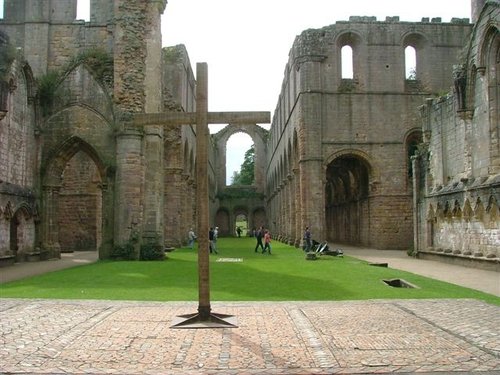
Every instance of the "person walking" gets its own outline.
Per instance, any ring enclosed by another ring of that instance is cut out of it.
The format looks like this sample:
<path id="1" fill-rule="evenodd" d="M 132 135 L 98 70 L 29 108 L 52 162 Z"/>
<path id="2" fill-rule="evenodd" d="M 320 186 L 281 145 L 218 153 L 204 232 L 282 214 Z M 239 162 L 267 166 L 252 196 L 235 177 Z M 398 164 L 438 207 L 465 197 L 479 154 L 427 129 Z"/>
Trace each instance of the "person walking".
<path id="1" fill-rule="evenodd" d="M 213 253 L 217 254 L 217 250 L 215 249 L 214 240 L 214 228 L 212 227 L 210 227 L 209 232 L 209 249 L 210 253 L 211 253 L 215 252 Z"/>
<path id="2" fill-rule="evenodd" d="M 255 252 L 257 252 L 260 245 L 262 251 L 264 251 L 264 247 L 262 242 L 263 234 L 263 228 L 262 226 L 256 231 L 255 235 L 256 239 L 256 243 Z"/>
<path id="3" fill-rule="evenodd" d="M 312 246 L 312 237 L 311 232 L 308 226 L 305 227 L 304 236 L 304 250 L 307 252 L 311 250 Z"/>
<path id="4" fill-rule="evenodd" d="M 214 232 L 212 245 L 214 250 L 216 254 L 217 252 L 217 246 L 218 234 L 219 228 L 217 227 L 215 227 Z"/>
<path id="5" fill-rule="evenodd" d="M 267 249 L 268 254 L 271 255 L 271 235 L 269 231 L 270 230 L 265 230 L 264 235 L 264 248 L 262 252 L 263 253 L 267 252 L 266 251 Z"/>
<path id="6" fill-rule="evenodd" d="M 191 249 L 193 249 L 194 245 L 194 243 L 197 237 L 196 236 L 192 228 L 191 227 L 188 233 L 188 247 Z"/>

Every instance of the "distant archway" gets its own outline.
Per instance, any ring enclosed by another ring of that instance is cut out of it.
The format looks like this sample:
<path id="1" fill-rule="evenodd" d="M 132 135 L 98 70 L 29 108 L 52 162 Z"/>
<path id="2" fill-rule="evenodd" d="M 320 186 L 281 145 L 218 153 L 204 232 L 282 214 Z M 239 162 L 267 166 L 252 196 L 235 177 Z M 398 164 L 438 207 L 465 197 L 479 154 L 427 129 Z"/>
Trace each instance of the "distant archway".
<path id="1" fill-rule="evenodd" d="M 247 236 L 248 231 L 250 230 L 249 227 L 249 222 L 248 213 L 246 209 L 244 208 L 236 208 L 234 211 L 234 231 L 233 235 L 238 236 L 238 226 L 240 229 L 240 236 L 243 237 Z"/>

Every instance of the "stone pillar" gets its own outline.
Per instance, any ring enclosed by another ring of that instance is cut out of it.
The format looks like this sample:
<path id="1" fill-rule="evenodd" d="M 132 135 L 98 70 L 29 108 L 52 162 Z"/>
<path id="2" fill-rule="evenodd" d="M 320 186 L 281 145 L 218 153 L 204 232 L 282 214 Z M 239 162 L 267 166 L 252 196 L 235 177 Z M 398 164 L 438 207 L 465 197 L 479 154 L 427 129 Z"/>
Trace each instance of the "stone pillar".
<path id="1" fill-rule="evenodd" d="M 42 251 L 47 254 L 43 255 L 43 257 L 48 259 L 53 258 L 60 258 L 61 248 L 59 242 L 58 212 L 59 196 L 60 186 L 53 186 L 45 185 L 42 192 L 43 196 L 42 200 L 44 204 L 45 208 L 43 212 L 44 217 L 41 221 L 42 225 L 41 231 Z"/>
<path id="2" fill-rule="evenodd" d="M 293 245 L 295 242 L 296 235 L 295 230 L 295 221 L 296 217 L 295 208 L 295 184 L 293 175 L 289 173 L 288 177 L 289 183 L 288 181 L 289 187 L 289 227 L 288 244 Z"/>
<path id="3" fill-rule="evenodd" d="M 295 202 L 294 207 L 295 205 L 295 246 L 299 247 L 301 243 L 302 237 L 301 209 L 300 192 L 300 173 L 299 168 L 294 168 L 293 173 L 294 171 L 294 196 L 293 198 Z"/>
<path id="4" fill-rule="evenodd" d="M 190 227 L 186 227 L 187 220 L 185 207 L 187 187 L 187 176 L 182 174 L 182 168 L 168 168 L 165 170 L 164 205 L 164 242 L 166 247 L 178 247 L 182 245 L 183 239 L 187 239 L 187 234 Z"/>
<path id="5" fill-rule="evenodd" d="M 482 9 L 484 7 L 486 0 L 471 0 L 471 21 L 472 23 L 476 23 L 477 22 Z"/>
<path id="6" fill-rule="evenodd" d="M 145 178 L 144 191 L 145 195 L 144 206 L 144 213 L 143 238 L 146 243 L 164 245 L 164 224 L 163 220 L 164 194 L 164 188 L 163 147 L 163 128 L 159 126 L 148 126 L 145 130 Z"/>
<path id="7" fill-rule="evenodd" d="M 289 243 L 290 236 L 291 232 L 290 227 L 291 222 L 290 201 L 290 186 L 288 176 L 284 179 L 284 214 L 285 220 L 284 225 L 285 223 L 284 230 L 284 237 L 285 243 Z"/>
<path id="8" fill-rule="evenodd" d="M 99 249 L 99 259 L 108 259 L 112 253 L 114 236 L 114 216 L 113 212 L 114 206 L 114 193 L 113 195 L 114 188 L 113 181 L 114 173 L 108 172 L 112 175 L 108 177 L 108 183 L 104 183 L 101 185 L 102 195 L 102 243 Z"/>
<path id="9" fill-rule="evenodd" d="M 116 198 L 114 219 L 115 227 L 114 231 L 115 237 L 115 245 L 122 245 L 131 240 L 136 240 L 140 230 L 143 219 L 143 205 L 144 171 L 142 151 L 142 140 L 143 136 L 141 130 L 126 129 L 117 135 L 116 144 L 116 156 L 117 168 L 115 182 L 115 194 Z"/>
<path id="10" fill-rule="evenodd" d="M 160 18 L 166 4 L 166 0 L 156 1 L 130 0 L 114 0 L 113 7 L 115 27 L 114 62 L 114 98 L 118 113 L 125 113 L 125 120 L 128 113 L 153 113 L 162 111 L 161 46 Z M 163 129 L 156 126 L 146 126 L 144 144 L 142 138 L 141 129 L 130 129 L 125 122 L 122 132 L 117 136 L 117 165 L 115 221 L 115 244 L 121 244 L 138 236 L 154 242 L 162 241 L 163 233 Z M 148 162 L 145 167 L 143 157 Z"/>

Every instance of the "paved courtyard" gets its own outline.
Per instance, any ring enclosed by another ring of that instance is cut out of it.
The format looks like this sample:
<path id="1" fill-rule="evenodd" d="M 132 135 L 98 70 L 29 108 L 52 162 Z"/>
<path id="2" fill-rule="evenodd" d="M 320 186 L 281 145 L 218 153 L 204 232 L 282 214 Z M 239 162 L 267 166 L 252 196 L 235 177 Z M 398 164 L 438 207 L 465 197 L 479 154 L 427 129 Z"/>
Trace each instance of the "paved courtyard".
<path id="1" fill-rule="evenodd" d="M 196 312 L 197 303 L 179 303 L 0 299 L 1 322 L 0 373 L 67 374 L 313 374 L 362 373 L 500 373 L 500 308 L 475 300 L 402 300 L 327 302 L 285 302 L 212 303 L 213 312 L 235 315 L 238 328 L 198 329 L 171 329 L 171 325 L 177 316 Z"/>

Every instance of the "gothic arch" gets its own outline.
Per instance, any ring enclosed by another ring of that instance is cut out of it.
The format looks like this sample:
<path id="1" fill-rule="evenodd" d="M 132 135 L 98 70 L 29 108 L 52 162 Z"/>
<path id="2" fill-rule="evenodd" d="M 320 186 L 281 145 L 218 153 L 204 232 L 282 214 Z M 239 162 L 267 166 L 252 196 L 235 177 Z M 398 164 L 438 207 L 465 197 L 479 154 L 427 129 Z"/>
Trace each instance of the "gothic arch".
<path id="1" fill-rule="evenodd" d="M 107 178 L 112 177 L 114 173 L 113 168 L 107 168 L 95 149 L 81 138 L 73 136 L 58 146 L 42 172 L 42 216 L 42 247 L 54 255 L 63 251 L 86 250 L 98 250 L 103 242 L 103 235 L 112 236 L 112 230 L 108 228 L 108 233 L 104 234 L 103 223 L 104 223 L 103 192 L 107 190 Z M 107 224 L 112 225 L 113 221 L 110 217 Z"/>
<path id="2" fill-rule="evenodd" d="M 83 151 L 93 160 L 97 167 L 101 178 L 104 182 L 106 175 L 106 171 L 107 169 L 97 151 L 89 144 L 79 137 L 75 136 L 72 136 L 65 141 L 55 150 L 50 154 L 54 155 L 50 158 L 45 168 L 42 167 L 43 185 L 59 186 L 61 181 L 61 177 L 68 161 L 79 151 Z"/>
<path id="3" fill-rule="evenodd" d="M 22 260 L 28 253 L 33 252 L 34 248 L 33 248 L 35 236 L 35 226 L 32 209 L 27 203 L 23 202 L 15 209 L 10 220 L 10 243 L 9 248 L 18 261 Z"/>
<path id="4" fill-rule="evenodd" d="M 268 136 L 268 131 L 255 124 L 230 124 L 217 133 L 212 135 L 216 149 L 215 171 L 217 178 L 217 185 L 220 187 L 226 187 L 226 148 L 227 142 L 231 136 L 237 133 L 245 133 L 251 137 L 255 147 L 255 184 L 258 191 L 263 192 L 265 191 L 265 174 L 266 152 L 266 144 Z"/>
<path id="5" fill-rule="evenodd" d="M 377 165 L 376 161 L 371 158 L 369 154 L 368 154 L 363 151 L 355 149 L 346 149 L 339 151 L 332 154 L 327 158 L 325 158 L 324 165 L 325 170 L 334 160 L 339 158 L 348 156 L 358 158 L 368 169 L 369 175 L 370 185 L 374 184 L 378 184 L 380 180 L 380 169 Z"/>
<path id="6" fill-rule="evenodd" d="M 326 166 L 325 203 L 326 229 L 327 240 L 341 243 L 358 244 L 365 243 L 369 240 L 362 237 L 362 228 L 370 216 L 370 205 L 368 204 L 370 189 L 371 174 L 372 168 L 363 153 L 352 150 L 338 153 L 329 159 L 330 161 Z"/>

